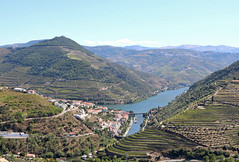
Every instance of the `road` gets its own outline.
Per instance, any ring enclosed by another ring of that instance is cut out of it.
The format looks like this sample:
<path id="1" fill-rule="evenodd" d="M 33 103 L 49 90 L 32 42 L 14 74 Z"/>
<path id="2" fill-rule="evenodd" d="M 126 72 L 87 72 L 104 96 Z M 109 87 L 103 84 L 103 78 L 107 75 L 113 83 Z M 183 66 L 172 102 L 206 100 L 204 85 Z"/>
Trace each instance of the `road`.
<path id="1" fill-rule="evenodd" d="M 24 119 L 24 121 L 32 120 L 37 119 L 47 119 L 56 118 L 61 116 L 70 111 L 77 110 L 78 109 L 76 106 L 75 108 L 66 110 L 67 109 L 63 109 L 63 111 L 59 114 L 48 117 L 43 117 L 29 118 Z M 1 124 L 7 123 L 10 122 L 14 122 L 12 121 L 3 121 L 5 122 L 1 122 Z"/>
<path id="2" fill-rule="evenodd" d="M 142 129 L 143 132 L 144 130 L 147 125 L 149 118 L 149 116 L 148 116 L 145 122 L 145 124 L 143 128 Z"/>
<path id="3" fill-rule="evenodd" d="M 124 135 L 122 136 L 125 137 L 127 135 L 133 123 L 133 120 L 132 117 L 129 125 Z"/>

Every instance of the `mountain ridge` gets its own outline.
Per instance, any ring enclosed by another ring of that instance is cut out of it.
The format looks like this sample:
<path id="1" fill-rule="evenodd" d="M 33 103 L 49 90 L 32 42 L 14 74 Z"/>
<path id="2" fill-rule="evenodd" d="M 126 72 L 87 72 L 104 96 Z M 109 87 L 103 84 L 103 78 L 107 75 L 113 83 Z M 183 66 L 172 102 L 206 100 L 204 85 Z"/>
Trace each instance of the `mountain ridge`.
<path id="1" fill-rule="evenodd" d="M 173 89 L 177 87 L 184 86 L 188 86 L 201 79 L 205 77 L 211 73 L 224 67 L 230 64 L 239 59 L 239 55 L 235 53 L 218 53 L 207 51 L 197 51 L 189 49 L 151 49 L 139 51 L 130 49 L 126 49 L 122 47 L 102 46 L 97 46 L 95 47 L 85 47 L 89 50 L 93 52 L 102 57 L 104 57 L 114 62 L 127 66 L 131 68 L 151 74 L 159 77 L 164 79 L 169 82 L 171 86 L 169 88 Z"/>
<path id="2" fill-rule="evenodd" d="M 163 81 L 145 74 L 127 68 L 121 65 L 109 62 L 109 61 L 96 55 L 74 41 L 62 36 L 63 37 L 56 37 L 52 39 L 43 41 L 29 47 L 11 49 L 10 53 L 0 59 L 2 62 L 0 66 L 0 82 L 4 82 L 8 85 L 13 86 L 21 86 L 27 88 L 34 88 L 44 95 L 55 97 L 59 97 L 73 99 L 82 99 L 92 101 L 99 103 L 115 103 L 134 102 L 138 100 L 154 94 L 154 91 L 161 89 Z"/>

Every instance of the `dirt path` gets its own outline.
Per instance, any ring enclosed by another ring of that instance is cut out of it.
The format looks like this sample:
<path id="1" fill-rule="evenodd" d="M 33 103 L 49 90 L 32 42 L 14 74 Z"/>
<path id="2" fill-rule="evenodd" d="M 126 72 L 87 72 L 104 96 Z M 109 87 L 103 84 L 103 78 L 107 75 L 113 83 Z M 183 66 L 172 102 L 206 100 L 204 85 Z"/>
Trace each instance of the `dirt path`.
<path id="1" fill-rule="evenodd" d="M 213 96 L 216 96 L 221 89 L 223 88 L 221 86 L 214 94 Z"/>

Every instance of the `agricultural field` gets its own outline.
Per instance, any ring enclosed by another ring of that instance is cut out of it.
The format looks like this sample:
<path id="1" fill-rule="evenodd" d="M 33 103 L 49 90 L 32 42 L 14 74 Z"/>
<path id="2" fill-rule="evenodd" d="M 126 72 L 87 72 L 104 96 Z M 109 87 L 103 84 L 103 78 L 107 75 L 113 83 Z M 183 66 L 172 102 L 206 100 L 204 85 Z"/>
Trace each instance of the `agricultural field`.
<path id="1" fill-rule="evenodd" d="M 124 138 L 120 140 L 111 146 L 109 146 L 106 150 L 107 154 L 111 155 L 126 156 L 126 155 L 130 158 L 150 158 L 149 153 L 152 152 L 156 152 L 154 151 L 160 152 L 165 150 L 184 147 L 185 148 L 190 148 L 195 147 L 198 145 L 188 140 L 167 132 L 155 128 L 151 129 L 146 129 L 145 131 L 134 134 L 130 136 Z"/>
<path id="2" fill-rule="evenodd" d="M 38 156 L 43 157 L 47 157 L 48 153 L 55 157 L 58 157 L 60 152 L 60 156 L 65 157 L 79 156 L 88 153 L 92 152 L 93 153 L 103 145 L 110 143 L 110 139 L 107 135 L 101 136 L 95 133 L 81 121 L 77 120 L 72 114 L 79 113 L 78 110 L 68 112 L 61 116 L 55 118 L 41 119 L 28 120 L 21 123 L 16 122 L 4 123 L 0 124 L 0 131 L 7 131 L 5 130 L 13 131 L 26 132 L 29 136 L 28 140 L 24 139 L 4 139 L 0 137 L 1 146 L 2 145 L 6 146 L 1 151 L 9 153 L 25 152 L 28 145 L 28 152 L 34 153 Z M 69 135 L 74 132 L 74 137 Z"/>
<path id="3" fill-rule="evenodd" d="M 31 94 L 28 94 L 6 90 L 2 90 L 1 92 L 0 90 L 0 121 L 10 121 L 15 120 L 19 122 L 23 122 L 24 118 L 40 117 L 44 117 L 51 116 L 57 114 L 59 114 L 62 110 L 61 108 L 54 106 L 49 102 L 45 98 Z"/>
<path id="4" fill-rule="evenodd" d="M 212 99 L 207 101 L 203 104 L 198 105 L 195 109 L 191 109 L 184 111 L 177 115 L 171 118 L 166 121 L 166 130 L 173 133 L 184 136 L 184 137 L 197 143 L 205 146 L 214 148 L 226 146 L 231 146 L 238 147 L 239 145 L 238 135 L 239 131 L 239 108 L 238 104 L 239 98 L 239 85 L 232 82 L 229 82 L 227 86 L 218 90 L 215 94 L 210 97 Z"/>
<path id="5" fill-rule="evenodd" d="M 181 148 L 188 148 L 190 149 L 198 147 L 210 147 L 214 149 L 233 146 L 234 147 L 239 147 L 239 107 L 236 105 L 239 100 L 239 85 L 229 81 L 211 95 L 207 96 L 200 100 L 194 102 L 193 107 L 191 104 L 187 109 L 176 115 L 168 119 L 163 121 L 163 125 L 159 125 L 152 129 L 152 126 L 147 128 L 146 130 L 127 137 L 120 140 L 116 143 L 106 149 L 106 152 L 110 155 L 127 156 L 130 158 L 150 158 L 153 152 L 162 153 L 163 151 Z"/>

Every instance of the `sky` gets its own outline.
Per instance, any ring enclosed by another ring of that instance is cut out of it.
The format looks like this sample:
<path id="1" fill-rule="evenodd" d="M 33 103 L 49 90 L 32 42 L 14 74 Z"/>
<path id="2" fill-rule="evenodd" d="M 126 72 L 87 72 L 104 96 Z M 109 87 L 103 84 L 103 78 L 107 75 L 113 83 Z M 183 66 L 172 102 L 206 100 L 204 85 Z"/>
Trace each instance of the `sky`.
<path id="1" fill-rule="evenodd" d="M 23 43 L 31 40 L 48 39 L 63 35 L 74 40 L 82 45 L 87 45 L 91 46 L 102 45 L 125 46 L 138 44 L 144 46 L 152 47 L 173 46 L 186 44 L 207 45 L 225 45 L 239 47 L 239 0 L 0 0 L 0 18 L 1 22 L 0 27 L 0 45 L 16 43 Z"/>

